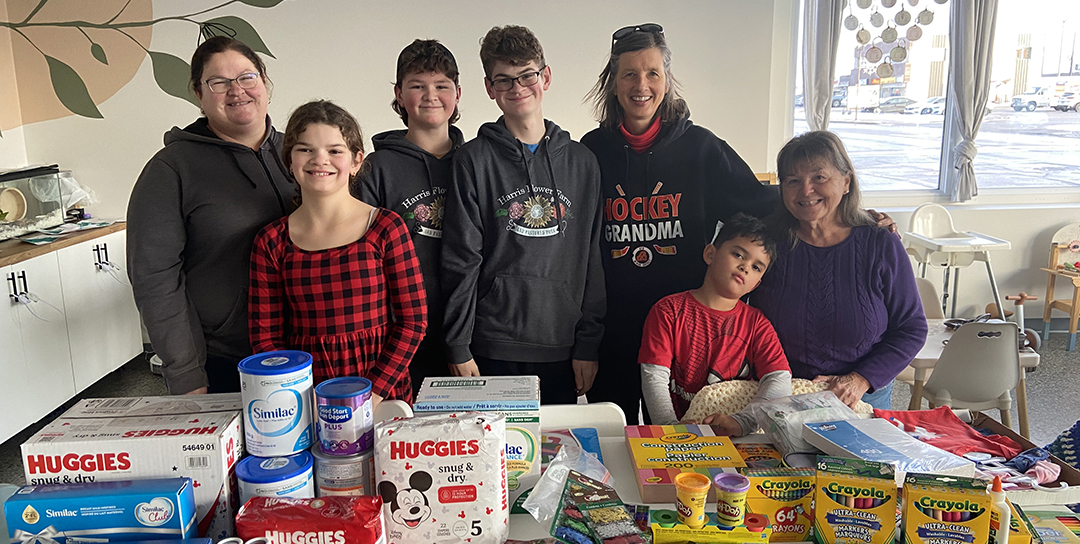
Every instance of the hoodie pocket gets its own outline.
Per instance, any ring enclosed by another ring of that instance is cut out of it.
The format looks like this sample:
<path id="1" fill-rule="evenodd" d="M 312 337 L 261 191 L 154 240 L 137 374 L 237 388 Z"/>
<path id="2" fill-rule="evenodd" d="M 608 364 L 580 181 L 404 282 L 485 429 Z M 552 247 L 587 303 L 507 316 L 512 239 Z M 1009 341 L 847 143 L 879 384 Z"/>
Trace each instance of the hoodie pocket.
<path id="1" fill-rule="evenodd" d="M 248 289 L 245 287 L 234 302 L 225 320 L 211 331 L 211 336 L 218 337 L 230 333 L 236 326 L 238 320 L 242 319 L 244 322 L 242 327 L 246 334 L 248 325 L 247 316 Z"/>
<path id="2" fill-rule="evenodd" d="M 474 335 L 483 339 L 541 346 L 568 346 L 574 344 L 576 326 L 582 315 L 580 305 L 569 298 L 567 282 L 536 277 L 500 275 L 495 278 L 491 290 L 477 302 Z"/>

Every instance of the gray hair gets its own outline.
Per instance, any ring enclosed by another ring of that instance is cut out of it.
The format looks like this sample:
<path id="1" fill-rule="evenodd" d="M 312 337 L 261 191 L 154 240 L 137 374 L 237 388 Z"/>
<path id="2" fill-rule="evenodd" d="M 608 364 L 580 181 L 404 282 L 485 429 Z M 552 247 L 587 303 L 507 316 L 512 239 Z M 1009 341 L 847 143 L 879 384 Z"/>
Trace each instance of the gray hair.
<path id="1" fill-rule="evenodd" d="M 850 182 L 848 193 L 843 195 L 837 209 L 839 219 L 847 228 L 865 225 L 875 225 L 876 221 L 861 206 L 861 194 L 853 164 L 841 139 L 834 133 L 827 131 L 812 131 L 793 138 L 780 150 L 777 159 L 777 172 L 782 184 L 785 177 L 793 174 L 799 165 L 825 163 L 834 167 L 843 175 L 849 176 Z M 800 224 L 782 202 L 773 216 L 774 224 L 787 234 L 794 242 L 798 241 L 794 234 Z"/>
<path id="2" fill-rule="evenodd" d="M 684 117 L 689 113 L 688 107 L 678 92 L 679 86 L 671 72 L 671 63 L 672 55 L 663 33 L 640 31 L 636 31 L 614 42 L 607 62 L 600 74 L 597 82 L 585 98 L 585 102 L 592 102 L 592 109 L 595 117 L 603 127 L 613 129 L 618 127 L 623 117 L 623 111 L 616 94 L 616 75 L 621 55 L 651 48 L 658 48 L 662 56 L 665 74 L 668 84 L 664 97 L 657 111 L 661 119 L 665 122 L 675 121 Z"/>

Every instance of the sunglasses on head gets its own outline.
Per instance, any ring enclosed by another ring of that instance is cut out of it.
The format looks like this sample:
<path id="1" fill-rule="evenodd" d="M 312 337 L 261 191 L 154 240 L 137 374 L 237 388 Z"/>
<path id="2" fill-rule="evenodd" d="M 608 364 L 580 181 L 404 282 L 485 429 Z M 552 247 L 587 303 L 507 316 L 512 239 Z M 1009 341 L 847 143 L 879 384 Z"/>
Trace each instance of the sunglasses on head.
<path id="1" fill-rule="evenodd" d="M 645 24 L 628 26 L 621 28 L 613 33 L 612 37 L 613 43 L 636 32 L 645 32 L 650 33 L 663 34 L 663 28 L 661 25 L 654 23 L 647 23 Z"/>

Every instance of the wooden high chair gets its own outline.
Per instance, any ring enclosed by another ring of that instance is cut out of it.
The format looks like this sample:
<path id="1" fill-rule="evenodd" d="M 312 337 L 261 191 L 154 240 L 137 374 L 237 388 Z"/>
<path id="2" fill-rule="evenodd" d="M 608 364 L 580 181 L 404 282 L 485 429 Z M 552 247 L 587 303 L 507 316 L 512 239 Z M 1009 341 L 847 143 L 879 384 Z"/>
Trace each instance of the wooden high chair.
<path id="1" fill-rule="evenodd" d="M 1063 268 L 1065 262 L 1073 263 L 1080 262 L 1080 225 L 1069 225 L 1061 229 L 1054 235 L 1049 256 L 1049 267 L 1040 269 L 1048 273 L 1048 279 L 1043 318 L 1044 326 L 1042 338 L 1045 342 L 1049 335 L 1052 310 L 1056 309 L 1069 314 L 1069 338 L 1067 350 L 1072 352 L 1075 348 L 1077 332 L 1080 315 L 1080 272 Z M 1073 292 L 1071 299 L 1055 299 L 1055 284 L 1058 277 L 1066 278 L 1072 282 Z"/>

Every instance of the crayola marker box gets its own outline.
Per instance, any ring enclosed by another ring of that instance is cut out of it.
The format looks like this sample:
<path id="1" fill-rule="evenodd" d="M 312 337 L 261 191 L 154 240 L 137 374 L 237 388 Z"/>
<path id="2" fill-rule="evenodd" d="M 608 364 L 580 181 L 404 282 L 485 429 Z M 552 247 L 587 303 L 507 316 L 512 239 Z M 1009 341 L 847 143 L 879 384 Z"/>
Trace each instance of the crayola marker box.
<path id="1" fill-rule="evenodd" d="M 792 542 L 809 540 L 814 521 L 814 491 L 816 483 L 816 471 L 812 468 L 746 468 L 739 471 L 750 479 L 751 484 L 747 494 L 746 505 L 747 512 L 765 514 L 772 522 L 772 534 L 769 542 Z"/>
<path id="2" fill-rule="evenodd" d="M 989 482 L 982 479 L 909 472 L 906 476 L 903 490 L 902 513 L 903 519 L 902 524 L 903 544 L 966 544 L 987 542 L 990 536 L 990 509 L 991 499 L 987 489 Z"/>
<path id="3" fill-rule="evenodd" d="M 814 522 L 814 539 L 820 544 L 891 544 L 895 537 L 896 527 L 896 488 L 894 467 L 890 464 L 863 460 L 824 456 L 819 456 L 817 461 Z"/>

